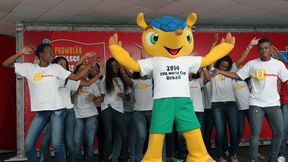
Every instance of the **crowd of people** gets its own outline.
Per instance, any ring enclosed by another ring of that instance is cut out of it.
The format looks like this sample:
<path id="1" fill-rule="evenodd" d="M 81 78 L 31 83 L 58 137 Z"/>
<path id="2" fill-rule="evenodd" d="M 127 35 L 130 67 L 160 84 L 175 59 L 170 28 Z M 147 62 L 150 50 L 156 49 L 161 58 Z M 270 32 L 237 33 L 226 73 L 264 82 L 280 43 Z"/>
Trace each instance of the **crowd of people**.
<path id="1" fill-rule="evenodd" d="M 130 71 L 122 66 L 112 57 L 107 60 L 105 70 L 100 68 L 96 54 L 92 52 L 84 54 L 76 65 L 73 72 L 69 72 L 68 63 L 65 57 L 55 57 L 52 48 L 49 44 L 40 44 L 35 52 L 39 60 L 38 64 L 28 63 L 14 63 L 21 55 L 30 55 L 34 53 L 34 48 L 29 46 L 25 47 L 2 63 L 6 67 L 14 68 L 16 73 L 26 78 L 30 92 L 31 110 L 36 113 L 28 131 L 25 142 L 25 151 L 29 161 L 34 162 L 40 161 L 45 162 L 52 161 L 50 149 L 50 143 L 53 147 L 56 162 L 78 162 L 82 161 L 89 162 L 95 161 L 94 157 L 94 139 L 98 138 L 98 149 L 100 161 L 108 162 L 127 161 L 141 161 L 146 147 L 153 107 L 153 78 L 150 74 L 143 76 L 139 73 Z M 266 117 L 273 133 L 271 151 L 268 158 L 269 162 L 285 162 L 286 145 L 288 133 L 288 71 L 283 63 L 271 57 L 271 42 L 266 38 L 259 39 L 253 38 L 240 57 L 234 63 L 229 56 L 222 57 L 211 66 L 201 69 L 195 74 L 189 74 L 189 82 L 191 98 L 194 106 L 194 110 L 201 126 L 201 132 L 207 149 L 210 150 L 212 128 L 215 127 L 216 133 L 215 141 L 217 161 L 222 162 L 230 161 L 237 162 L 237 151 L 245 130 L 245 120 L 248 118 L 250 129 L 249 151 L 251 162 L 259 162 L 258 142 L 264 116 Z M 186 154 L 184 137 L 175 132 L 166 135 L 163 150 L 163 161 L 170 159 L 185 161 Z M 243 64 L 251 49 L 257 45 L 259 58 L 250 61 L 244 65 Z M 44 136 L 41 142 L 40 157 L 38 157 L 35 146 L 38 139 L 43 132 Z M 217 37 L 212 44 L 212 48 L 217 42 Z"/>

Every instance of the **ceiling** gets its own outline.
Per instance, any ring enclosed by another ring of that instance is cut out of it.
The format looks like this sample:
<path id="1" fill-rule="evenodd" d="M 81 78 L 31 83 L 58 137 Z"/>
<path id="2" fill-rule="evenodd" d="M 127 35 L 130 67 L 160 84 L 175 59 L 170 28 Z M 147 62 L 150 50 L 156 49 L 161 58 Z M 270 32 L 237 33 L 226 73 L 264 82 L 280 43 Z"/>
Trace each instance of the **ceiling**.
<path id="1" fill-rule="evenodd" d="M 59 24 L 85 24 L 108 25 L 135 25 L 135 18 L 138 12 L 144 12 L 145 14 L 146 20 L 150 21 L 157 17 L 167 15 L 175 16 L 180 18 L 185 19 L 190 12 L 196 12 L 198 15 L 197 25 L 210 26 L 234 26 L 238 25 L 245 26 L 288 26 L 288 0 L 0 0 L 0 34 L 15 36 L 16 27 L 16 23 Z"/>

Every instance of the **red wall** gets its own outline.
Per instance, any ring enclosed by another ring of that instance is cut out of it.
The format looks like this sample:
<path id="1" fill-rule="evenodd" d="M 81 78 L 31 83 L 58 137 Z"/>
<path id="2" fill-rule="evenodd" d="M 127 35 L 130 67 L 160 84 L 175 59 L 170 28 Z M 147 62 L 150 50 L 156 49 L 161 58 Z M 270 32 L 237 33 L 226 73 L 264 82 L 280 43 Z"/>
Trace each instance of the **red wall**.
<path id="1" fill-rule="evenodd" d="M 16 148 L 16 94 L 16 79 L 14 71 L 10 69 L 7 69 L 2 66 L 2 62 L 10 56 L 14 54 L 15 53 L 15 49 L 16 41 L 14 37 L 12 37 L 0 35 L 0 43 L 1 47 L 0 54 L 0 60 L 1 64 L 0 73 L 1 78 L 0 91 L 1 100 L 0 109 L 0 150 L 15 150 Z"/>

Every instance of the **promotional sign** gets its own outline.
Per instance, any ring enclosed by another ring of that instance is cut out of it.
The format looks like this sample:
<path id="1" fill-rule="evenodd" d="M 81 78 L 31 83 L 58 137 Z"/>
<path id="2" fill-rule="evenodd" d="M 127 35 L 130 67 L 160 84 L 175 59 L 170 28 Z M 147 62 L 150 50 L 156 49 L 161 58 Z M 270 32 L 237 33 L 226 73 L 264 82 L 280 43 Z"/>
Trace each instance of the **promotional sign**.
<path id="1" fill-rule="evenodd" d="M 49 43 L 53 48 L 55 56 L 65 56 L 69 62 L 69 67 L 71 71 L 73 71 L 73 67 L 80 58 L 80 55 L 89 52 L 96 52 L 98 57 L 100 57 L 100 63 L 104 68 L 105 61 L 110 57 L 111 57 L 108 46 L 108 38 L 114 34 L 114 32 L 79 31 L 37 31 L 33 30 L 24 32 L 24 45 L 32 45 L 36 47 L 42 43 Z M 288 33 L 251 33 L 240 32 L 238 33 L 232 33 L 236 39 L 235 49 L 229 54 L 235 62 L 241 55 L 249 43 L 254 37 L 259 38 L 265 37 L 271 40 L 273 47 L 272 54 L 273 52 L 273 57 L 281 60 L 287 64 L 288 37 Z M 140 59 L 141 47 L 141 32 L 117 32 L 120 40 L 122 41 L 122 46 L 131 53 L 134 59 Z M 205 55 L 209 52 L 215 33 L 201 32 L 193 32 L 195 46 L 194 47 L 193 55 Z M 30 102 L 27 84 L 25 82 L 24 93 L 25 98 L 24 127 L 24 134 L 26 135 L 30 124 L 35 114 L 30 111 Z M 267 122 L 264 119 L 262 132 L 260 138 L 263 139 L 270 139 L 272 135 L 271 131 Z M 244 64 L 248 61 L 259 57 L 256 45 L 250 51 L 250 53 L 246 59 Z M 243 138 L 245 140 L 249 140 L 249 126 L 246 120 L 245 134 Z M 25 56 L 24 62 L 33 62 L 35 59 L 35 55 L 30 56 Z M 219 33 L 219 42 L 226 33 Z M 144 53 L 145 57 L 149 57 Z"/>

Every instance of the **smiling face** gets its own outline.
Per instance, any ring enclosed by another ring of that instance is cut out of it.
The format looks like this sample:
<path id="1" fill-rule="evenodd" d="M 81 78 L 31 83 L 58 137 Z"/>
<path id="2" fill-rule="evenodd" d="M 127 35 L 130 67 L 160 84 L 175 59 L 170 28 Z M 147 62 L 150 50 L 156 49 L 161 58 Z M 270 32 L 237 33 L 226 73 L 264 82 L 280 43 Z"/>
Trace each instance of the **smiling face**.
<path id="1" fill-rule="evenodd" d="M 177 18 L 170 16 L 166 16 L 158 18 L 151 22 L 150 26 L 145 22 L 143 13 L 139 13 L 137 17 L 137 22 L 138 26 L 144 30 L 142 37 L 142 43 L 143 47 L 147 53 L 151 56 L 159 56 L 172 58 L 176 58 L 182 56 L 189 55 L 193 50 L 194 46 L 194 42 L 192 32 L 192 27 L 197 20 L 197 16 L 195 13 L 191 13 L 187 18 L 185 22 Z"/>
<path id="2" fill-rule="evenodd" d="M 46 46 L 40 54 L 39 56 L 40 62 L 44 62 L 48 64 L 52 62 L 54 58 L 54 55 L 53 50 L 50 46 Z"/>
<path id="3" fill-rule="evenodd" d="M 160 56 L 174 58 L 182 56 L 188 55 L 192 52 L 194 47 L 194 43 L 191 29 L 187 26 L 182 32 L 182 30 L 178 32 L 174 31 L 175 32 L 165 32 L 159 29 L 152 27 L 150 27 L 142 33 L 142 43 L 144 48 L 149 55 L 154 56 Z"/>

